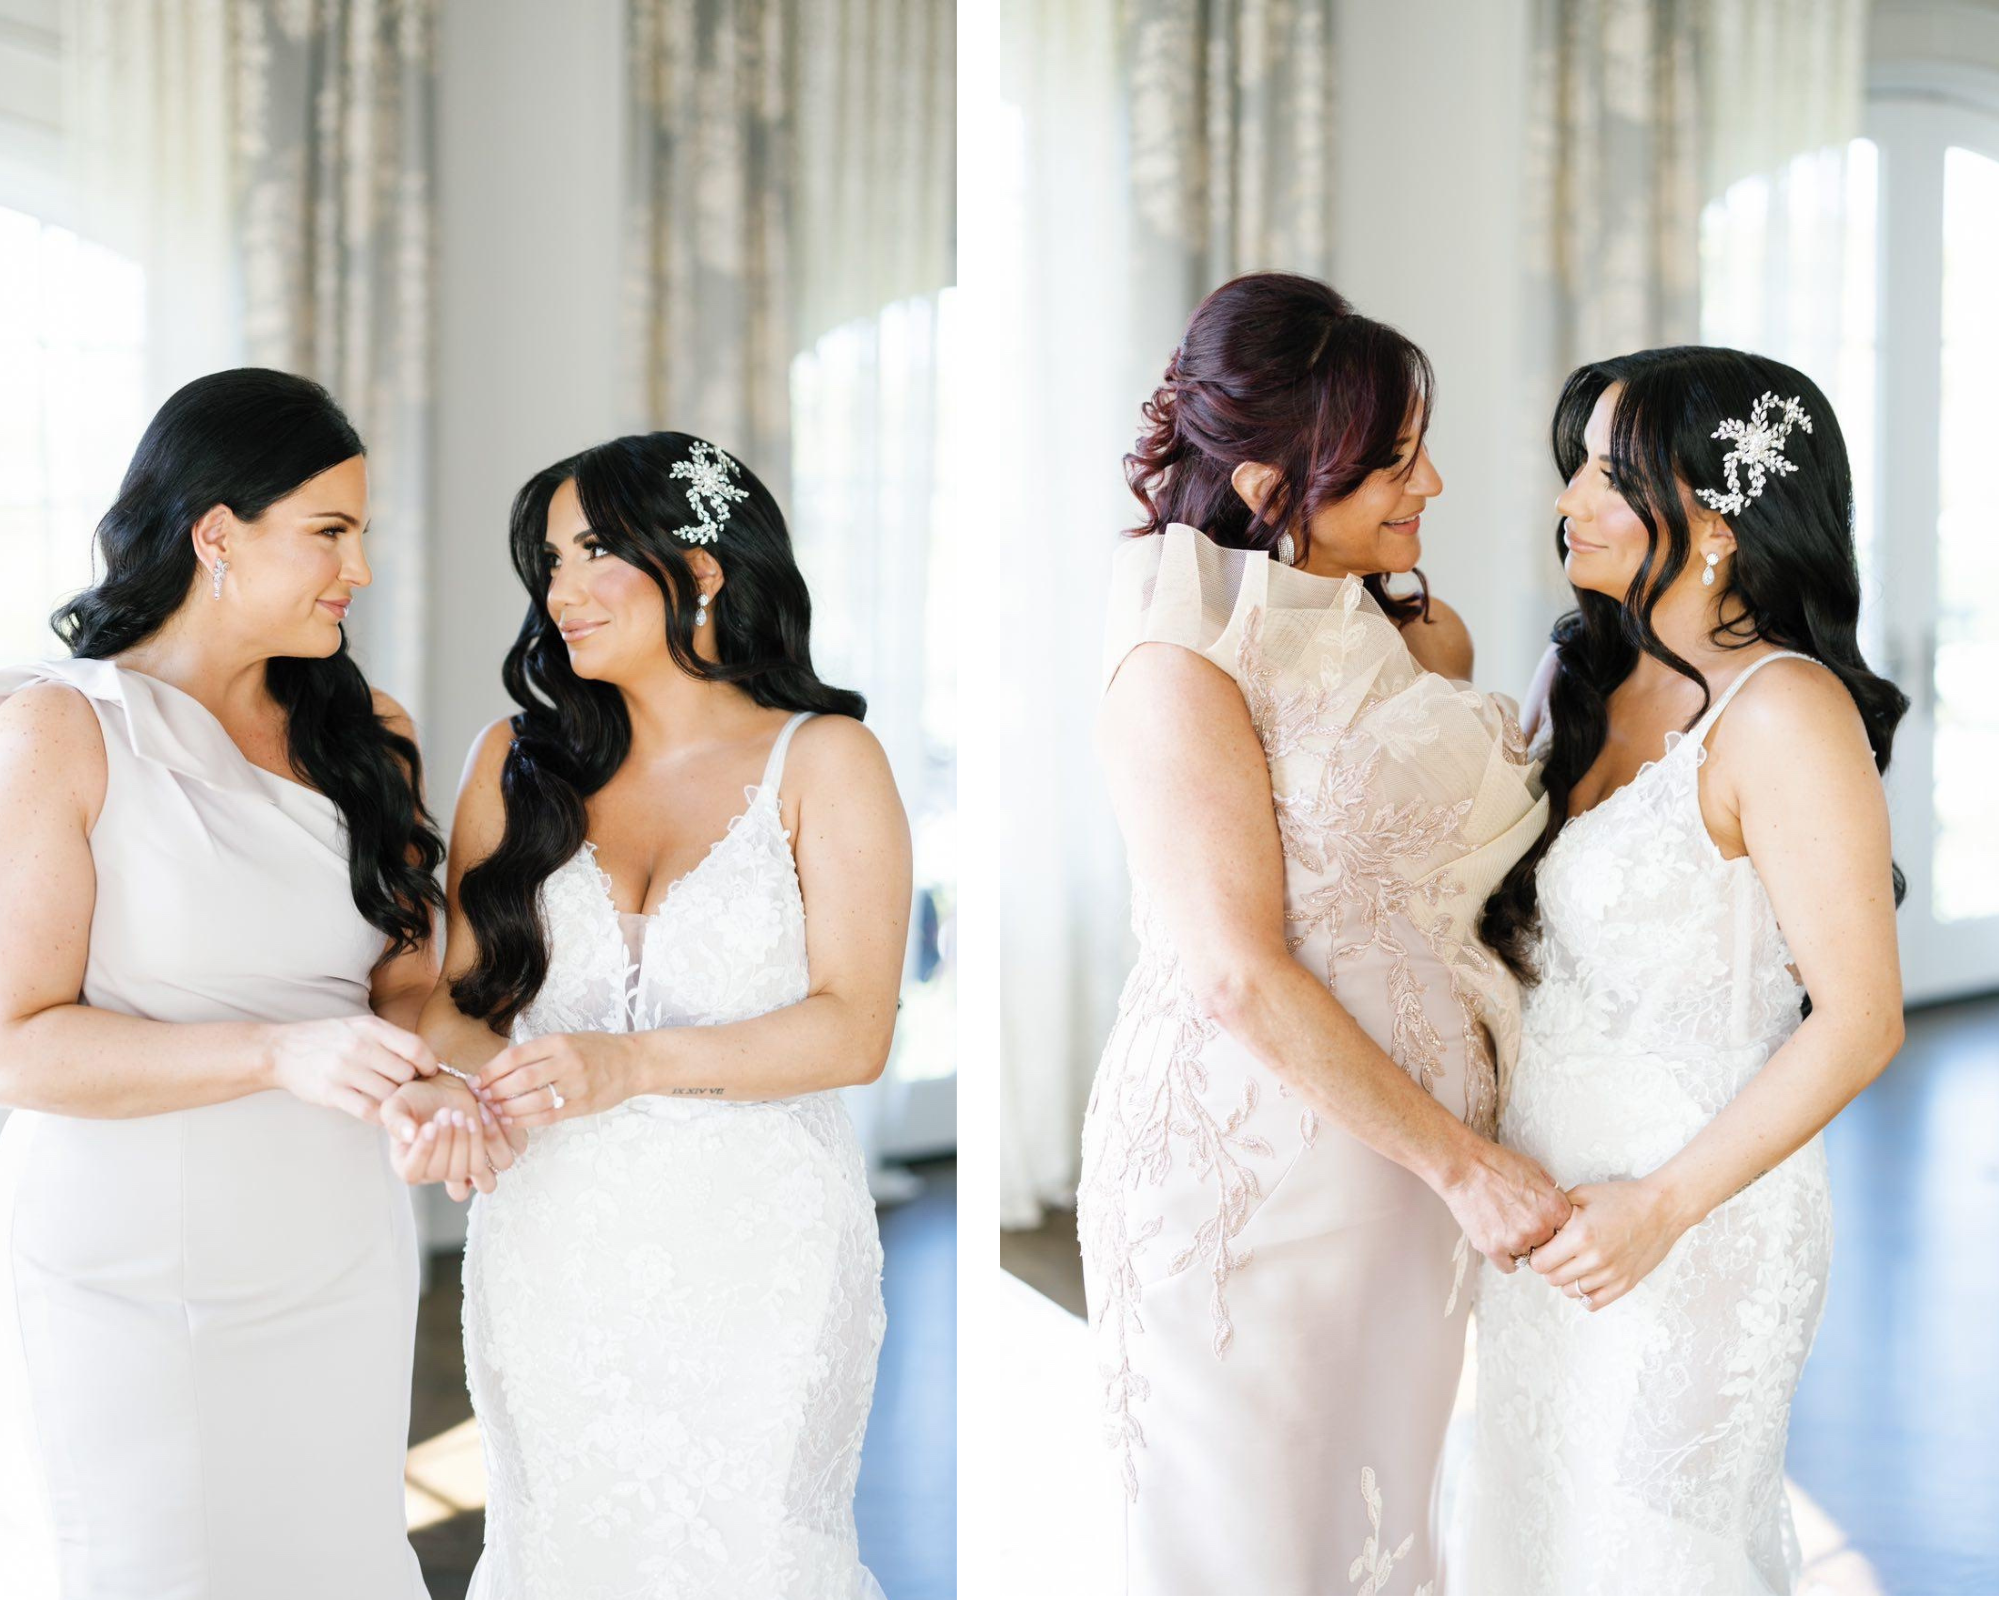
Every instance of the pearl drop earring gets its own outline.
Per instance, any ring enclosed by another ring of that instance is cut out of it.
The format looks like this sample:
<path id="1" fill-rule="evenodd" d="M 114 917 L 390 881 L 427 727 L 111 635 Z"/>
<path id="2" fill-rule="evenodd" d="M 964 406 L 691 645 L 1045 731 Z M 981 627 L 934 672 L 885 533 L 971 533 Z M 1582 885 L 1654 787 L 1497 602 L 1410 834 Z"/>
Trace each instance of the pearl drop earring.
<path id="1" fill-rule="evenodd" d="M 1704 586 L 1712 587 L 1716 580 L 1716 570 L 1719 560 L 1718 554 L 1712 551 L 1705 555 L 1706 566 L 1701 579 Z"/>

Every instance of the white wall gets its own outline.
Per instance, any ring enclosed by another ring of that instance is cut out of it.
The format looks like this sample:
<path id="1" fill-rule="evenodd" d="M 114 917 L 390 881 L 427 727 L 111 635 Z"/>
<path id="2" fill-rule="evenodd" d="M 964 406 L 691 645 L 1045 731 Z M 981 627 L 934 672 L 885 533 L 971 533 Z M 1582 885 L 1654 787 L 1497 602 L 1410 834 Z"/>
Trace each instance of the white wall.
<path id="1" fill-rule="evenodd" d="M 499 679 L 499 666 L 525 612 L 526 599 L 507 558 L 507 513 L 514 493 L 534 470 L 621 431 L 619 302 L 625 87 L 621 0 L 443 0 L 439 49 L 437 446 L 426 704 L 418 711 L 434 804 L 449 811 L 465 754 L 480 728 L 512 708 Z"/>
<path id="2" fill-rule="evenodd" d="M 1397 326 L 1428 352 L 1439 380 L 1430 449 L 1446 488 L 1425 521 L 1423 568 L 1435 592 L 1465 616 L 1475 643 L 1479 686 L 1520 696 L 1555 618 L 1552 502 L 1559 487 L 1547 456 L 1546 422 L 1556 396 L 1530 393 L 1521 295 L 1524 126 L 1530 19 L 1524 0 L 1467 5 L 1461 0 L 1345 0 L 1338 16 L 1337 287 L 1365 313 Z"/>
<path id="3" fill-rule="evenodd" d="M 443 0 L 438 51 L 436 446 L 425 704 L 416 708 L 433 807 L 449 820 L 465 755 L 482 726 L 514 709 L 500 682 L 499 667 L 525 613 L 526 599 L 507 554 L 507 515 L 514 493 L 534 470 L 621 431 L 618 310 L 625 88 L 622 0 Z M 424 1243 L 439 1249 L 463 1237 L 465 1212 L 433 1186 L 417 1202 Z"/>

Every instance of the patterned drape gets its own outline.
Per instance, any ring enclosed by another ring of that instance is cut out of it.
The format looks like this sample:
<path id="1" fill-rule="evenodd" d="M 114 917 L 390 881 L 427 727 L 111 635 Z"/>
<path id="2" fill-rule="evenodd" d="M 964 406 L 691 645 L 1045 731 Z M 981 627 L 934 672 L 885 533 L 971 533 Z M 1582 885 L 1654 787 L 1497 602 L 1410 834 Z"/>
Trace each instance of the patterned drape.
<path id="1" fill-rule="evenodd" d="M 1866 0 L 1534 0 L 1527 134 L 1527 286 L 1531 359 L 1525 369 L 1517 447 L 1546 460 L 1546 415 L 1565 375 L 1584 361 L 1664 345 L 1708 339 L 1756 346 L 1804 365 L 1833 386 L 1833 352 L 1839 341 L 1844 172 L 1835 148 L 1859 132 Z M 1738 194 L 1726 213 L 1703 211 L 1738 180 L 1760 174 L 1773 180 L 1761 194 Z M 1570 604 L 1558 572 L 1546 561 L 1535 566 L 1552 610 Z M 1826 156 L 1787 174 L 1788 162 L 1818 150 Z"/>
<path id="2" fill-rule="evenodd" d="M 1021 119 L 1017 285 L 1006 319 L 1024 331 L 1019 352 L 989 376 L 979 415 L 981 457 L 1031 468 L 997 472 L 983 488 L 1008 544 L 1008 558 L 982 564 L 981 601 L 997 610 L 1009 692 L 994 704 L 985 737 L 1006 755 L 980 783 L 993 834 L 961 848 L 997 851 L 999 957 L 1006 980 L 998 1001 L 1003 1226 L 1033 1226 L 1045 1206 L 1067 1204 L 1076 1180 L 1081 1112 L 1131 958 L 1122 845 L 1104 795 L 1092 739 L 1104 602 L 1116 532 L 1137 514 L 1117 464 L 1137 433 L 1139 404 L 1153 389 L 1195 304 L 1229 276 L 1268 267 L 1334 278 L 1334 0 L 1132 0 L 1082 7 L 1059 0 L 1006 0 L 1000 11 L 1004 95 Z"/>
<path id="3" fill-rule="evenodd" d="M 1536 0 L 1528 102 L 1528 275 L 1548 366 L 1534 381 L 1550 400 L 1563 375 L 1584 360 L 1693 339 L 1697 331 L 1699 182 L 1695 30 L 1697 0 Z"/>
<path id="4" fill-rule="evenodd" d="M 941 0 L 630 0 L 631 145 L 629 166 L 627 306 L 636 361 L 634 410 L 641 425 L 700 433 L 743 456 L 784 502 L 789 490 L 790 364 L 824 332 L 899 300 L 936 291 L 953 281 L 955 12 Z"/>
<path id="5" fill-rule="evenodd" d="M 1872 320 L 1874 234 L 1871 201 L 1862 197 L 1860 217 L 1850 217 L 1849 145 L 1862 131 L 1867 0 L 1703 0 L 1703 213 L 1701 221 L 1701 336 L 1704 341 L 1755 350 L 1797 366 L 1821 385 L 1848 426 L 1851 449 L 1862 442 L 1850 430 L 1873 412 L 1874 352 L 1847 336 L 1858 314 L 1863 325 Z"/>
<path id="6" fill-rule="evenodd" d="M 1278 267 L 1322 278 L 1333 277 L 1334 0 L 1124 0 L 1120 67 L 1133 239 L 1136 331 L 1144 345 L 1160 344 L 1161 365 L 1188 313 L 1211 288 L 1244 271 Z"/>
<path id="7" fill-rule="evenodd" d="M 245 351 L 249 362 L 303 373 L 326 385 L 346 409 L 369 448 L 372 589 L 349 625 L 355 651 L 372 681 L 414 706 L 421 706 L 432 405 L 436 0 L 279 0 L 233 7 L 235 197 L 242 255 Z"/>
<path id="8" fill-rule="evenodd" d="M 431 405 L 435 0 L 67 0 L 64 17 L 68 128 L 86 227 L 142 264 L 148 277 L 149 406 L 197 374 L 247 362 L 303 373 L 328 386 L 369 446 L 375 585 L 349 624 L 357 654 L 374 682 L 421 710 Z"/>

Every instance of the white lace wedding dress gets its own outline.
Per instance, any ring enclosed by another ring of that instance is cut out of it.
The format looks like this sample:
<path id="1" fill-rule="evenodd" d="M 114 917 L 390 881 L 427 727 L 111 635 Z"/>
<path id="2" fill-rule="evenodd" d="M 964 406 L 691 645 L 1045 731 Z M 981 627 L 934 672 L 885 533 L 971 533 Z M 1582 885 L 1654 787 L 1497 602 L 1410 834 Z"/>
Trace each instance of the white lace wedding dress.
<path id="1" fill-rule="evenodd" d="M 1450 1588 L 1472 1594 L 1743 1594 L 1791 1591 L 1799 1559 L 1782 1473 L 1791 1400 L 1821 1313 L 1831 1252 L 1831 1214 L 1823 1146 L 1817 1138 L 1689 1230 L 1656 1270 L 1624 1298 L 1593 1314 L 1527 1269 L 1507 1276 L 1483 1265 L 1478 1289 L 1477 1418 L 1471 1469 L 1457 1493 Z M 1747 1083 L 1799 1025 L 1803 993 L 1762 883 L 1748 858 L 1723 859 L 1701 819 L 1697 783 L 1707 733 L 1743 683 L 1782 651 L 1744 669 L 1685 737 L 1670 735 L 1665 756 L 1562 830 L 1538 869 L 1538 983 L 1527 991 L 1520 1059 L 1504 1092 L 1499 1140 L 1537 1160 L 1565 1186 L 1644 1176 L 1682 1149 Z"/>
<path id="2" fill-rule="evenodd" d="M 861 1152 L 839 1095 L 824 1091 L 776 1101 L 730 1102 L 639 1096 L 609 1112 L 534 1130 L 527 1152 L 473 1208 L 465 1262 L 464 1349 L 489 1480 L 485 1546 L 470 1600 L 865 1599 L 882 1593 L 858 1557 L 852 1504 L 885 1320 L 880 1287 L 881 1250 Z M 552 959 L 546 983 L 512 1029 L 516 1042 L 554 1032 L 645 1030 L 735 1022 L 799 1002 L 807 992 L 804 908 L 778 800 L 785 749 L 804 713 L 787 723 L 741 816 L 649 917 L 618 912 L 588 843 L 542 889 Z"/>

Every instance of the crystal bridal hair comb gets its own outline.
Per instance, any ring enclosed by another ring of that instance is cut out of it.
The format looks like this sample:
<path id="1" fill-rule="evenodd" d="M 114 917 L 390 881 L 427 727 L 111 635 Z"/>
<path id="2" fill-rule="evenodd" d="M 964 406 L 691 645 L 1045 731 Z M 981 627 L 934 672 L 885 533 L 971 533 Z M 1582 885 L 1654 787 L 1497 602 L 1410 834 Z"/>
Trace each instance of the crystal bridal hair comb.
<path id="1" fill-rule="evenodd" d="M 1756 402 L 1748 422 L 1729 418 L 1720 423 L 1710 438 L 1733 440 L 1736 446 L 1724 457 L 1726 490 L 1698 489 L 1697 498 L 1726 517 L 1736 515 L 1762 493 L 1769 474 L 1786 475 L 1798 471 L 1797 465 L 1782 454 L 1793 425 L 1810 434 L 1814 424 L 1796 396 L 1782 400 L 1767 390 Z M 1739 482 L 1739 466 L 1747 468 L 1749 480 L 1747 490 Z M 1769 416 L 1773 407 L 1782 407 L 1782 413 L 1775 421 Z"/>
<path id="2" fill-rule="evenodd" d="M 733 458 L 706 441 L 697 439 L 691 445 L 689 457 L 670 468 L 670 477 L 690 480 L 686 497 L 698 520 L 694 524 L 674 530 L 679 536 L 695 544 L 707 544 L 718 540 L 729 515 L 731 502 L 748 499 L 749 490 L 732 481 L 741 471 Z"/>

